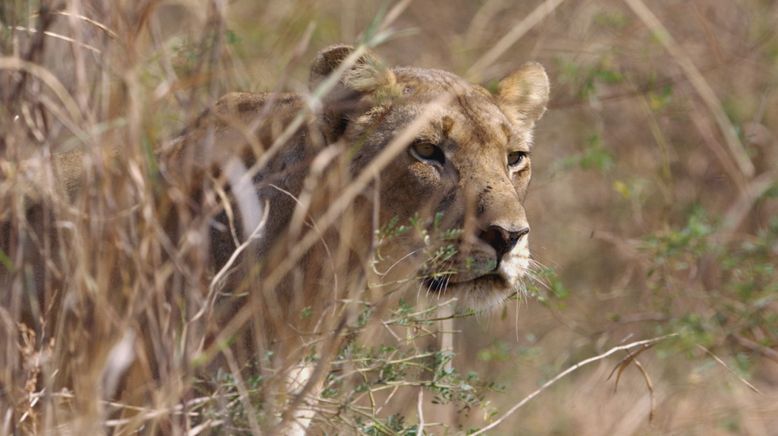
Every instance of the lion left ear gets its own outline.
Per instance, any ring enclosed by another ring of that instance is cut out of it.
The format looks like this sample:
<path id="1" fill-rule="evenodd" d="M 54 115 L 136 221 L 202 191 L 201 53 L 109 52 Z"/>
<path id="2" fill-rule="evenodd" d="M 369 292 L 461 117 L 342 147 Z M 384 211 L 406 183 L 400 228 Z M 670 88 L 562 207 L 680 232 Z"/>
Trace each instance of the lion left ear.
<path id="1" fill-rule="evenodd" d="M 549 96 L 549 79 L 542 65 L 535 62 L 529 62 L 500 81 L 498 85 L 497 97 L 500 107 L 516 122 L 528 122 L 533 123 L 541 118 L 546 109 Z"/>

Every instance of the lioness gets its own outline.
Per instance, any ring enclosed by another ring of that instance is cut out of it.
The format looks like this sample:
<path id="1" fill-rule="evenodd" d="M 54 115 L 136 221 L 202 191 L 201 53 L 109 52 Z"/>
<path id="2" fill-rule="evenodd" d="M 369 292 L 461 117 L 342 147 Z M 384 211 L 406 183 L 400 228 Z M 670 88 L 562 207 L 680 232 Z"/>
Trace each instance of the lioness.
<path id="1" fill-rule="evenodd" d="M 180 335 L 192 349 L 217 350 L 246 324 L 254 326 L 244 363 L 270 346 L 290 365 L 299 360 L 313 333 L 337 338 L 347 323 L 335 302 L 357 301 L 353 290 L 384 292 L 408 286 L 458 299 L 459 307 L 478 309 L 492 307 L 520 289 L 529 265 L 529 224 L 522 204 L 531 176 L 532 129 L 546 109 L 550 84 L 542 66 L 530 62 L 500 81 L 493 92 L 444 71 L 409 67 L 387 67 L 366 49 L 339 45 L 323 49 L 315 58 L 310 72 L 311 95 L 229 93 L 203 114 L 179 138 L 155 152 L 164 186 L 155 205 L 169 241 L 158 259 L 172 263 L 158 279 L 165 293 L 186 280 L 186 289 L 205 282 L 207 295 L 160 312 L 171 320 L 184 320 Z M 80 152 L 55 157 L 55 171 L 71 197 L 83 188 Z M 136 380 L 162 379 L 162 371 L 151 357 L 162 348 L 155 337 L 136 349 Z M 85 334 L 118 340 L 116 323 L 98 313 L 85 316 L 73 312 L 73 323 L 82 323 Z M 203 277 L 175 278 L 183 261 L 200 262 L 204 252 L 210 267 Z M 131 306 L 126 312 L 140 320 L 146 311 L 143 298 L 116 296 L 115 307 Z M 129 275 L 147 273 L 118 265 L 102 279 L 131 283 Z M 97 361 L 88 366 L 100 374 L 112 352 L 104 348 L 83 354 Z M 131 397 L 146 396 L 153 386 L 127 381 L 124 388 L 143 390 Z M 76 359 L 59 359 L 75 362 L 72 369 L 59 372 L 63 378 L 86 372 Z M 11 253 L 13 238 L 0 237 L 0 248 Z M 67 337 L 57 343 L 65 354 L 74 352 Z M 129 211 L 145 219 L 153 218 L 151 208 Z M 36 276 L 43 277 L 44 262 L 35 256 Z M 75 388 L 83 397 L 93 386 Z M 322 379 L 321 372 L 304 377 L 309 380 Z M 333 351 L 339 344 L 335 340 L 324 343 Z M 54 299 L 63 297 L 59 291 L 46 291 Z M 141 321 L 130 321 L 140 329 L 149 328 Z M 219 320 L 198 326 L 203 319 Z M 42 299 L 45 307 L 59 307 Z M 67 327 L 59 335 L 69 336 Z"/>

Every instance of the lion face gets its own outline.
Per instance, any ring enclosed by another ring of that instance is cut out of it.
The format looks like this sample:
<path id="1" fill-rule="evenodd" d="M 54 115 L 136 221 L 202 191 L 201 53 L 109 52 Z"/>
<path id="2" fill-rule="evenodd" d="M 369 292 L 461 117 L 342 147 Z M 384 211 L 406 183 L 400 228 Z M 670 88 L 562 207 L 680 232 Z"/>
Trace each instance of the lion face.
<path id="1" fill-rule="evenodd" d="M 523 203 L 531 175 L 531 146 L 534 123 L 543 114 L 548 97 L 548 79 L 541 65 L 530 63 L 501 81 L 494 94 L 445 71 L 403 67 L 386 70 L 373 58 L 361 61 L 342 80 L 352 103 L 339 106 L 358 109 L 330 112 L 327 116 L 347 144 L 354 144 L 353 170 L 363 169 L 397 134 L 426 114 L 423 125 L 416 129 L 406 151 L 397 156 L 381 174 L 379 208 L 385 243 L 379 250 L 379 269 L 386 278 L 413 274 L 424 289 L 458 297 L 460 306 L 481 309 L 495 305 L 520 289 L 530 263 L 528 240 L 530 229 Z M 349 53 L 348 49 L 337 47 L 332 49 L 341 60 Z M 327 66 L 338 65 L 338 60 L 329 59 Z"/>

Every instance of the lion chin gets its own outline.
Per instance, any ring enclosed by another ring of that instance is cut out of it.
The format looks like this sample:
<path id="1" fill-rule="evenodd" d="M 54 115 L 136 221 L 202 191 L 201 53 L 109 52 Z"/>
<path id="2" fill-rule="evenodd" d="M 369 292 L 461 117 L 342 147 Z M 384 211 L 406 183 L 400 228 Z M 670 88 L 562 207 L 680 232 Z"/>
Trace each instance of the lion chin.
<path id="1" fill-rule="evenodd" d="M 530 262 L 529 257 L 525 255 L 509 256 L 493 271 L 468 280 L 456 281 L 455 275 L 432 279 L 426 279 L 423 284 L 426 288 L 436 292 L 441 297 L 457 297 L 456 310 L 461 311 L 487 312 L 501 306 L 504 301 L 518 293 L 522 294 L 526 292 L 526 287 L 525 283 Z"/>

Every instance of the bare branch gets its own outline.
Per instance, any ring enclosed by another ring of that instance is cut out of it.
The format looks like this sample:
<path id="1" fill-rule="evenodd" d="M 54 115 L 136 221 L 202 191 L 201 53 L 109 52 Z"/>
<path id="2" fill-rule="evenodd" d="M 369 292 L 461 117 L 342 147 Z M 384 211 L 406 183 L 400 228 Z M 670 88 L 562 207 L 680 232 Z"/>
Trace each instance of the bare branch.
<path id="1" fill-rule="evenodd" d="M 640 347 L 649 347 L 656 343 L 678 335 L 677 333 L 670 334 L 650 339 L 633 342 L 625 345 L 615 347 L 602 354 L 589 358 L 575 364 L 545 383 L 539 388 L 531 393 L 520 401 L 495 421 L 472 434 L 473 436 L 481 434 L 496 427 L 518 410 L 541 393 L 561 379 L 582 367 L 605 358 L 617 352 L 625 350 L 629 350 Z"/>

